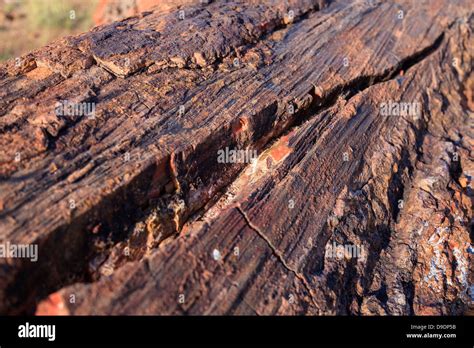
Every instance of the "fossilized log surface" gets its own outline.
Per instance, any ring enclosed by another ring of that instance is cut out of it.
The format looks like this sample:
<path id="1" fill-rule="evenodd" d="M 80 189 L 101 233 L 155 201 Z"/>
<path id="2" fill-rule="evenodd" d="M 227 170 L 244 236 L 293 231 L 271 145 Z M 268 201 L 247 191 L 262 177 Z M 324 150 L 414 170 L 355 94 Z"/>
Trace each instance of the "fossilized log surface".
<path id="1" fill-rule="evenodd" d="M 472 151 L 472 13 L 467 2 L 431 1 L 360 2 L 299 0 L 284 2 L 220 2 L 186 8 L 184 20 L 175 13 L 153 12 L 101 27 L 77 37 L 65 39 L 0 68 L 1 87 L 0 122 L 1 163 L 0 242 L 40 244 L 38 263 L 14 260 L 1 264 L 1 313 L 31 312 L 36 307 L 36 313 L 75 314 L 222 314 L 459 314 L 469 309 L 473 262 L 470 250 Z M 65 118 L 55 114 L 55 103 L 64 100 L 95 103 L 95 117 Z M 225 148 L 257 150 L 260 155 L 257 163 L 218 163 L 217 152 Z M 360 245 L 366 256 L 358 259 L 328 258 L 326 248 L 331 243 Z M 382 116 L 380 104 L 392 102 L 420 103 L 417 115 Z"/>

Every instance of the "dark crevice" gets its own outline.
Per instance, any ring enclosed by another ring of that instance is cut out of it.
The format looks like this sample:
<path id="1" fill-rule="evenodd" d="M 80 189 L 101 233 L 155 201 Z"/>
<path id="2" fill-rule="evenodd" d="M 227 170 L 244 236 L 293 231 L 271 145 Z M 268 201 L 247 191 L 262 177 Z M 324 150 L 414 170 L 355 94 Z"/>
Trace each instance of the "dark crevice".
<path id="1" fill-rule="evenodd" d="M 413 282 L 412 281 L 408 281 L 406 282 L 402 282 L 403 291 L 407 302 L 408 308 L 409 309 L 407 313 L 407 315 L 413 315 L 414 313 L 413 305 L 415 293 L 415 287 Z"/>
<path id="2" fill-rule="evenodd" d="M 418 52 L 404 59 L 395 66 L 385 70 L 383 73 L 373 76 L 360 76 L 345 84 L 337 86 L 322 97 L 317 96 L 314 88 L 307 93 L 312 96 L 312 104 L 306 109 L 301 111 L 302 114 L 294 118 L 299 121 L 294 121 L 286 131 L 290 131 L 292 127 L 300 125 L 314 115 L 319 113 L 335 105 L 338 99 L 342 97 L 347 100 L 370 87 L 396 78 L 402 71 L 406 73 L 412 67 L 428 57 L 439 48 L 444 38 L 444 32 L 435 40 L 433 44 Z"/>

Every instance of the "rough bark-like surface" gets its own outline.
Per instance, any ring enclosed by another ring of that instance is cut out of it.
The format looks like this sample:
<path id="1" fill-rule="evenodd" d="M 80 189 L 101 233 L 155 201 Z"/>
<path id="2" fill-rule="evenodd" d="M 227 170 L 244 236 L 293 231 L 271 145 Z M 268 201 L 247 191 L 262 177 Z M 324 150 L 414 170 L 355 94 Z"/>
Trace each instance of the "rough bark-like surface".
<path id="1" fill-rule="evenodd" d="M 468 2 L 430 1 L 363 2 L 298 0 L 283 2 L 222 2 L 184 7 L 184 20 L 177 11 L 146 13 L 58 42 L 1 67 L 0 143 L 5 150 L 1 155 L 0 242 L 40 244 L 39 262 L 11 260 L 1 265 L 0 306 L 1 313 L 108 314 L 460 314 L 470 310 L 473 260 L 471 243 L 473 146 L 472 122 L 473 102 L 472 51 L 474 18 Z M 95 103 L 95 117 L 66 118 L 55 114 L 56 101 Z M 255 163 L 218 163 L 218 151 L 226 148 L 256 150 L 260 156 Z M 419 103 L 419 114 L 386 116 L 380 106 L 392 102 Z M 342 259 L 328 253 L 328 245 L 360 246 L 364 257 Z"/>

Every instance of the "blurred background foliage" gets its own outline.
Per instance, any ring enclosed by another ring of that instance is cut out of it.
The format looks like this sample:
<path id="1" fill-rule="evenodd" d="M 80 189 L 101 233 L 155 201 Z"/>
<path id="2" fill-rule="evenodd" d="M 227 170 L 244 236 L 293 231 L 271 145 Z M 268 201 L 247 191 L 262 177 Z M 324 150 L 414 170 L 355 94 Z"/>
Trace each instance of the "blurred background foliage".
<path id="1" fill-rule="evenodd" d="M 93 16 L 99 0 L 0 0 L 0 61 L 19 56 L 38 47 L 42 46 L 52 41 L 57 38 L 82 32 L 87 30 L 94 26 L 93 20 Z"/>
<path id="2" fill-rule="evenodd" d="M 30 19 L 29 23 L 33 29 L 41 29 L 45 28 L 54 29 L 63 29 L 67 31 L 77 30 L 87 30 L 92 23 L 92 11 L 95 6 L 86 6 L 86 2 L 88 5 L 92 5 L 93 1 L 83 0 L 24 0 L 28 15 Z"/>

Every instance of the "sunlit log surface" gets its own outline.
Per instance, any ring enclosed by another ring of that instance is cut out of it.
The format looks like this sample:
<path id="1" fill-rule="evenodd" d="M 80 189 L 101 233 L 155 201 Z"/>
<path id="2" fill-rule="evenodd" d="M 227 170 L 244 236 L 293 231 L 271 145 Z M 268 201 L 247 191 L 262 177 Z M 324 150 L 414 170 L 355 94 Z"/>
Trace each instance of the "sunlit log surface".
<path id="1" fill-rule="evenodd" d="M 473 9 L 469 1 L 352 1 L 222 1 L 147 12 L 57 42 L 0 66 L 0 243 L 38 246 L 37 262 L 27 258 L 0 258 L 0 314 L 354 314 L 358 315 L 463 314 L 473 306 L 472 188 L 473 162 Z"/>

